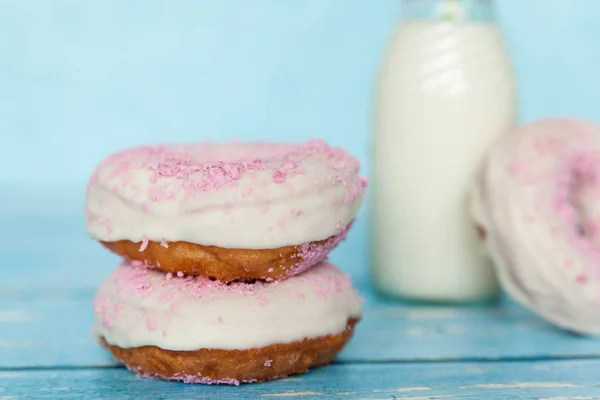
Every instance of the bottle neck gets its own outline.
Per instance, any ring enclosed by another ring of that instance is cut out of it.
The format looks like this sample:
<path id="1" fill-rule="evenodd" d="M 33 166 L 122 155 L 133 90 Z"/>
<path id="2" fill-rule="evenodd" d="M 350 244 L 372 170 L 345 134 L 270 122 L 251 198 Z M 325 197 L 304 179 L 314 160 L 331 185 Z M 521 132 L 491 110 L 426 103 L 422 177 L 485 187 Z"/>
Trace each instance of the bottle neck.
<path id="1" fill-rule="evenodd" d="M 459 22 L 482 22 L 495 23 L 495 0 L 402 0 L 402 13 L 405 20 L 423 20 L 436 21 Z"/>

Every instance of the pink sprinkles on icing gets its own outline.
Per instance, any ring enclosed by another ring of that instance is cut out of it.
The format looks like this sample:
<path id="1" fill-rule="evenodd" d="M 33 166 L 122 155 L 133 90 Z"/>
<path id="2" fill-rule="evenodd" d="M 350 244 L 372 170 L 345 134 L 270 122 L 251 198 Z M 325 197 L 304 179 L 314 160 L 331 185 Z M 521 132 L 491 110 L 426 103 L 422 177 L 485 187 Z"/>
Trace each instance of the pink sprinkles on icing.
<path id="1" fill-rule="evenodd" d="M 260 282 L 251 283 L 237 282 L 227 284 L 200 277 L 190 276 L 167 279 L 157 279 L 166 276 L 158 272 L 124 262 L 120 265 L 109 279 L 115 284 L 115 288 L 119 296 L 123 298 L 144 298 L 158 289 L 160 301 L 164 302 L 176 300 L 171 303 L 170 309 L 173 313 L 178 309 L 182 302 L 194 302 L 200 299 L 216 300 L 223 292 L 232 293 L 238 296 L 253 296 L 258 307 L 266 307 L 269 303 L 268 295 L 262 290 L 275 285 L 282 285 L 286 282 L 274 282 L 270 283 Z M 324 298 L 329 298 L 339 293 L 344 293 L 351 289 L 351 283 L 348 276 L 340 273 L 330 263 L 322 263 L 310 272 L 297 276 L 294 282 L 306 284 L 315 295 Z M 100 323 L 110 330 L 124 311 L 121 305 L 112 306 L 111 301 L 102 295 L 102 289 L 94 300 L 94 311 Z M 137 313 L 138 326 L 143 326 L 150 331 L 154 331 L 160 328 L 162 333 L 164 327 L 159 325 L 155 315 L 140 309 Z M 291 284 L 290 296 L 296 296 L 303 301 L 306 299 L 305 291 L 294 291 L 295 284 Z M 218 316 L 217 321 L 223 324 L 224 316 Z M 335 269 L 335 273 L 327 272 Z"/>
<path id="2" fill-rule="evenodd" d="M 359 169 L 359 162 L 344 150 L 332 147 L 322 140 L 313 140 L 303 144 L 239 144 L 231 145 L 231 151 L 227 151 L 227 145 L 211 143 L 201 143 L 184 146 L 168 145 L 158 145 L 135 148 L 115 153 L 102 162 L 89 181 L 87 190 L 94 186 L 102 186 L 127 197 L 138 198 L 142 213 L 149 213 L 153 203 L 184 201 L 185 197 L 194 198 L 209 195 L 218 191 L 236 187 L 240 179 L 247 176 L 253 184 L 246 187 L 242 197 L 247 200 L 252 196 L 255 204 L 266 211 L 269 206 L 268 185 L 285 183 L 296 175 L 306 174 L 306 165 L 320 166 L 312 178 L 317 191 L 328 183 L 334 186 L 341 185 L 347 187 L 343 199 L 333 199 L 335 203 L 342 200 L 346 203 L 352 203 L 363 193 L 368 180 L 356 176 Z M 99 212 L 87 216 L 88 223 L 98 222 L 106 227 L 106 240 L 111 236 L 113 222 L 102 216 L 102 205 L 97 204 Z M 139 171 L 151 171 L 150 185 L 146 193 L 135 183 L 134 176 Z M 270 174 L 270 179 L 261 179 L 256 174 L 257 170 Z M 139 250 L 146 250 L 148 237 L 144 237 Z M 217 153 L 229 160 L 210 160 Z M 225 203 L 225 211 L 229 213 L 234 204 Z M 292 210 L 295 217 L 302 215 L 303 210 Z"/>
<path id="3" fill-rule="evenodd" d="M 157 326 L 155 318 L 151 315 L 148 315 L 147 318 L 147 327 L 149 331 L 153 331 L 156 330 L 156 326 Z"/>
<path id="4" fill-rule="evenodd" d="M 293 267 L 287 277 L 289 277 L 300 274 L 326 259 L 330 252 L 338 246 L 342 241 L 346 239 L 347 234 L 353 222 L 344 228 L 340 221 L 338 228 L 341 232 L 337 235 L 329 239 L 323 244 L 306 243 L 300 246 L 297 256 L 302 259 L 302 260 Z"/>

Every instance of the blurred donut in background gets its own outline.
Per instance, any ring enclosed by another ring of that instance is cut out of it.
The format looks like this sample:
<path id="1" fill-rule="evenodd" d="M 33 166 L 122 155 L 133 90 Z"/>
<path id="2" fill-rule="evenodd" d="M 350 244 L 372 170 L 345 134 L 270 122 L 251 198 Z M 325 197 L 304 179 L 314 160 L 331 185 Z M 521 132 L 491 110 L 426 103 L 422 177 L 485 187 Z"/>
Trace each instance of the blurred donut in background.
<path id="1" fill-rule="evenodd" d="M 541 121 L 520 127 L 498 139 L 492 146 L 477 177 L 472 199 L 472 213 L 487 253 L 493 259 L 502 287 L 513 298 L 557 326 L 580 334 L 593 335 L 600 334 L 600 128 L 592 122 L 568 119 L 554 119 Z"/>

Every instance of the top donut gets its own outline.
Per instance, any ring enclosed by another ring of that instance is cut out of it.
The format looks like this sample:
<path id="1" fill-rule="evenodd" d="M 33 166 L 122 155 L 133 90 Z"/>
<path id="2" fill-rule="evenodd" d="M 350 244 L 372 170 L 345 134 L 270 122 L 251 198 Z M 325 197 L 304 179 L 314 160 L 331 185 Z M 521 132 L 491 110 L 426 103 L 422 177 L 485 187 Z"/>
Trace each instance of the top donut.
<path id="1" fill-rule="evenodd" d="M 88 233 L 119 255 L 160 268 L 168 272 L 206 276 L 225 281 L 261 279 L 280 279 L 302 272 L 324 259 L 329 251 L 341 240 L 360 207 L 366 183 L 359 175 L 359 162 L 344 150 L 331 147 L 323 141 L 310 141 L 303 144 L 237 143 L 202 143 L 182 145 L 158 145 L 135 148 L 115 153 L 100 163 L 92 175 L 87 190 L 86 208 Z"/>

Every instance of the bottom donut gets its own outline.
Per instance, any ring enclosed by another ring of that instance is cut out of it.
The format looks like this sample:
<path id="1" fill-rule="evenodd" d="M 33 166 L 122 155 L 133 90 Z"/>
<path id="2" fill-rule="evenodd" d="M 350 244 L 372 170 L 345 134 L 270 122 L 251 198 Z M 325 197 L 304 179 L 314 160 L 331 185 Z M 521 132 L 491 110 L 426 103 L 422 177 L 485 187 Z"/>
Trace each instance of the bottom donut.
<path id="1" fill-rule="evenodd" d="M 136 266 L 126 262 L 120 265 L 101 287 L 94 301 L 95 324 L 94 331 L 100 343 L 109 350 L 116 359 L 141 376 L 194 383 L 237 385 L 241 383 L 261 382 L 300 373 L 330 363 L 352 337 L 354 327 L 361 317 L 361 302 L 348 277 L 328 262 L 321 263 L 308 271 L 284 281 L 247 283 L 239 282 L 226 284 L 199 277 L 177 277 L 154 270 Z"/>
<path id="2" fill-rule="evenodd" d="M 346 328 L 342 333 L 311 339 L 306 339 L 285 344 L 276 344 L 264 347 L 245 350 L 229 350 L 203 349 L 192 351 L 176 351 L 164 350 L 155 346 L 148 346 L 126 349 L 111 345 L 101 338 L 102 345 L 108 349 L 114 357 L 129 369 L 143 377 L 180 381 L 189 383 L 238 385 L 242 383 L 258 383 L 306 372 L 310 369 L 329 364 L 352 337 L 354 326 L 358 321 L 353 319 L 348 321 Z"/>

